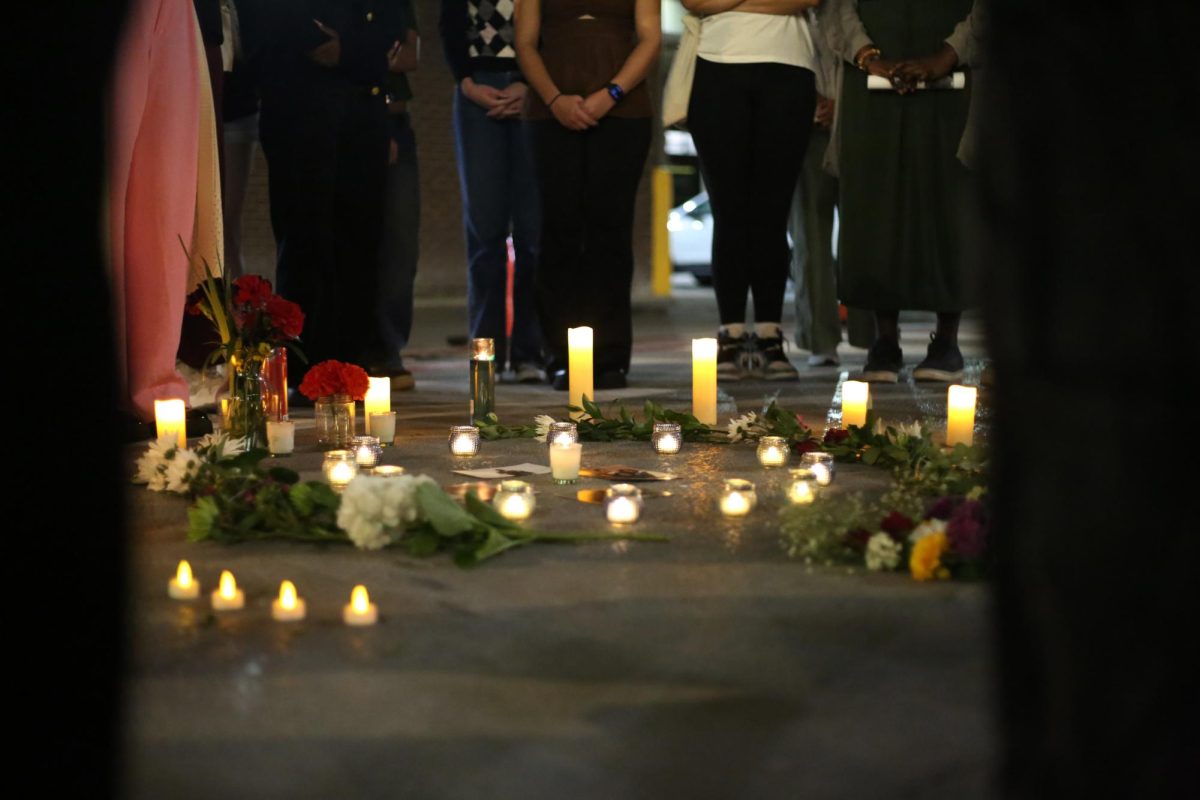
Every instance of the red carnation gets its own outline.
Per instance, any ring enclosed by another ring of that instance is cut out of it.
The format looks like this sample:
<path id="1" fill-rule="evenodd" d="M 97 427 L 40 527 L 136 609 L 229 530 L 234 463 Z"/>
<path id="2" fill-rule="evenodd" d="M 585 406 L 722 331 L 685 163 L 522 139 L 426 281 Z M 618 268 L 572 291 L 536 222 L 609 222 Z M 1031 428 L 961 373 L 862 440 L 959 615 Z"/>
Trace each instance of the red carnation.
<path id="1" fill-rule="evenodd" d="M 824 440 L 824 444 L 838 444 L 849 438 L 850 434 L 849 430 L 844 428 L 830 428 L 825 431 Z"/>
<path id="2" fill-rule="evenodd" d="M 844 540 L 848 546 L 858 551 L 865 551 L 868 542 L 872 535 L 871 532 L 861 528 L 856 528 L 846 532 Z"/>
<path id="3" fill-rule="evenodd" d="M 821 449 L 821 445 L 814 439 L 810 438 L 793 444 L 793 451 L 798 454 L 822 450 Z"/>
<path id="4" fill-rule="evenodd" d="M 257 275 L 247 275 L 237 279 L 234 284 L 237 290 L 235 300 L 236 304 L 248 305 L 255 308 L 262 308 L 272 296 L 273 292 L 270 282 Z"/>
<path id="5" fill-rule="evenodd" d="M 361 367 L 351 364 L 342 364 L 340 372 L 341 381 L 344 388 L 343 392 L 356 400 L 363 400 L 369 387 L 369 376 Z"/>
<path id="6" fill-rule="evenodd" d="M 343 393 L 354 400 L 363 400 L 369 384 L 368 375 L 362 368 L 352 364 L 347 364 L 334 360 L 328 360 L 315 365 L 309 369 L 299 387 L 300 392 L 310 399 L 315 399 Z"/>
<path id="7" fill-rule="evenodd" d="M 271 321 L 271 325 L 285 337 L 294 339 L 299 337 L 303 328 L 305 316 L 299 305 L 276 295 L 271 295 L 266 301 L 265 310 Z"/>
<path id="8" fill-rule="evenodd" d="M 888 516 L 884 518 L 881 524 L 881 530 L 886 533 L 893 539 L 899 542 L 903 540 L 906 534 L 910 532 L 915 526 L 915 522 L 905 515 L 897 511 L 893 510 Z"/>

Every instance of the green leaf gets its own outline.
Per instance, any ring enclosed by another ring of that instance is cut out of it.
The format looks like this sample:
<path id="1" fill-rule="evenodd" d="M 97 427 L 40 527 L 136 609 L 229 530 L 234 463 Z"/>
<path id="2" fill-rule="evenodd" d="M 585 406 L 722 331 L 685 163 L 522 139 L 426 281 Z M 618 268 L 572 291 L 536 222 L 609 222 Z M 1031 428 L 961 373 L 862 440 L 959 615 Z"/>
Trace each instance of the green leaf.
<path id="1" fill-rule="evenodd" d="M 219 516 L 219 508 L 215 499 L 209 495 L 198 499 L 187 511 L 189 526 L 187 536 L 188 540 L 195 542 L 207 539 L 212 536 L 214 524 Z"/>
<path id="2" fill-rule="evenodd" d="M 421 511 L 432 527 L 440 536 L 451 537 L 475 529 L 479 526 L 478 521 L 435 484 L 420 483 L 416 492 Z"/>
<path id="3" fill-rule="evenodd" d="M 268 475 L 274 480 L 284 484 L 291 485 L 298 483 L 300 479 L 299 473 L 293 470 L 283 467 L 274 467 L 268 470 Z"/>
<path id="4" fill-rule="evenodd" d="M 438 552 L 444 540 L 434 531 L 426 527 L 411 529 L 405 532 L 400 544 L 409 554 L 418 557 L 429 557 Z"/>
<path id="5" fill-rule="evenodd" d="M 312 514 L 316 505 L 316 501 L 314 497 L 313 483 L 305 483 L 293 486 L 289 493 L 289 501 L 299 514 L 303 516 L 307 516 Z"/>
<path id="6" fill-rule="evenodd" d="M 267 449 L 256 448 L 244 452 L 238 455 L 222 460 L 221 464 L 238 470 L 247 471 L 253 471 L 256 466 L 265 458 L 270 455 Z"/>
<path id="7" fill-rule="evenodd" d="M 473 557 L 466 565 L 475 564 L 496 556 L 507 550 L 528 544 L 531 540 L 525 539 L 516 539 L 508 537 L 499 531 L 493 529 L 488 531 L 487 537 L 481 545 L 474 549 Z"/>
<path id="8" fill-rule="evenodd" d="M 479 499 L 474 490 L 468 490 L 465 497 L 465 506 L 467 511 L 480 522 L 492 528 L 515 530 L 525 530 L 518 524 L 505 518 L 490 504 Z"/>

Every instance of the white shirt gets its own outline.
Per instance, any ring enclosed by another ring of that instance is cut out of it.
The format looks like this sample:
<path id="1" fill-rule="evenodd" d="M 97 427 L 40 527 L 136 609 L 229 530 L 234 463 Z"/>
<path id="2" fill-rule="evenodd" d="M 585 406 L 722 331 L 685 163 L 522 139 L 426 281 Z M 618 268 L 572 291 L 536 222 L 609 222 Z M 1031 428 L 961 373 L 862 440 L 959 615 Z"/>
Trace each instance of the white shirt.
<path id="1" fill-rule="evenodd" d="M 815 50 L 805 15 L 776 15 L 730 11 L 703 17 L 697 55 L 705 60 L 722 63 L 780 63 L 815 70 Z"/>

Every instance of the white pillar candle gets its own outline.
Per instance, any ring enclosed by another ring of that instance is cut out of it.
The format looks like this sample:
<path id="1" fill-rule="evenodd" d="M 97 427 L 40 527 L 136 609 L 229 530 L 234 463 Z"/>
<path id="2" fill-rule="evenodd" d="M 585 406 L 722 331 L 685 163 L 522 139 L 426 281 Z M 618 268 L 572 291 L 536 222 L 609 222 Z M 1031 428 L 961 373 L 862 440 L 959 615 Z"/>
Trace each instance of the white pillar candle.
<path id="1" fill-rule="evenodd" d="M 212 608 L 217 611 L 239 610 L 243 608 L 245 600 L 244 593 L 237 585 L 233 575 L 229 570 L 224 570 L 221 574 L 218 589 L 213 592 L 211 596 Z"/>
<path id="2" fill-rule="evenodd" d="M 846 427 L 853 425 L 862 427 L 866 423 L 869 395 L 869 384 L 861 381 L 844 381 L 842 385 L 842 425 Z"/>
<path id="3" fill-rule="evenodd" d="M 566 445 L 553 444 L 549 449 L 549 456 L 552 478 L 556 483 L 564 484 L 576 482 L 580 472 L 582 444 L 576 442 Z"/>
<path id="4" fill-rule="evenodd" d="M 350 603 L 343 607 L 343 619 L 346 625 L 355 626 L 368 626 L 376 624 L 378 617 L 378 610 L 376 605 L 370 602 L 368 593 L 364 585 L 357 585 L 353 589 Z"/>
<path id="5" fill-rule="evenodd" d="M 271 454 L 276 455 L 291 454 L 294 449 L 295 422 L 288 420 L 268 420 L 266 424 L 267 432 L 268 447 Z"/>
<path id="6" fill-rule="evenodd" d="M 372 436 L 376 436 L 384 447 L 390 446 L 394 443 L 396 424 L 396 412 L 391 411 L 374 412 L 370 419 L 369 428 Z"/>
<path id="7" fill-rule="evenodd" d="M 693 382 L 692 399 L 693 415 L 702 423 L 711 426 L 717 424 L 717 378 L 716 365 L 718 346 L 716 338 L 692 339 L 693 361 Z"/>
<path id="8" fill-rule="evenodd" d="M 284 580 L 281 584 L 278 598 L 272 604 L 272 617 L 277 621 L 283 622 L 300 621 L 306 617 L 306 604 L 304 600 L 298 597 L 294 584 L 288 580 Z"/>
<path id="9" fill-rule="evenodd" d="M 387 377 L 369 377 L 369 384 L 364 399 L 365 433 L 376 436 L 383 440 L 384 436 L 374 430 L 373 414 L 383 414 L 391 411 L 391 379 Z M 392 437 L 388 437 L 389 442 L 394 435 L 394 419 Z"/>
<path id="10" fill-rule="evenodd" d="M 948 417 L 947 422 L 946 445 L 951 446 L 960 443 L 970 446 L 973 442 L 973 435 L 977 396 L 977 388 L 959 385 L 952 385 L 948 388 L 947 401 L 947 409 Z"/>
<path id="11" fill-rule="evenodd" d="M 160 440 L 165 438 L 173 439 L 180 448 L 186 447 L 186 408 L 183 399 L 154 400 L 156 427 L 156 438 Z"/>
<path id="12" fill-rule="evenodd" d="M 168 591 L 171 598 L 179 600 L 195 600 L 200 594 L 200 585 L 194 578 L 189 562 L 183 559 L 178 565 L 176 576 L 169 581 Z"/>
<path id="13" fill-rule="evenodd" d="M 594 401 L 593 382 L 593 329 L 589 327 L 568 328 L 568 349 L 569 405 L 581 408 L 584 396 Z M 573 412 L 571 416 L 577 419 L 583 416 L 583 412 Z"/>

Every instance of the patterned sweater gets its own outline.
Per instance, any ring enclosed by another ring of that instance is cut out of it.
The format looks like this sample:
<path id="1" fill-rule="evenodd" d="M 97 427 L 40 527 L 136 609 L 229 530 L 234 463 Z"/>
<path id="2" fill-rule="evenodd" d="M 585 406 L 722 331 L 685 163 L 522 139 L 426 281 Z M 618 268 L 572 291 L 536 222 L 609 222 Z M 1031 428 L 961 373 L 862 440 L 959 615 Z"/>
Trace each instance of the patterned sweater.
<path id="1" fill-rule="evenodd" d="M 442 0 L 439 27 L 444 53 L 457 83 L 477 71 L 518 71 L 514 44 L 515 34 L 513 22 L 514 0 Z"/>

